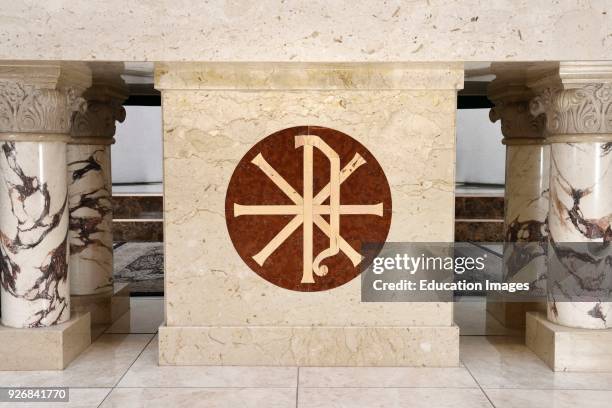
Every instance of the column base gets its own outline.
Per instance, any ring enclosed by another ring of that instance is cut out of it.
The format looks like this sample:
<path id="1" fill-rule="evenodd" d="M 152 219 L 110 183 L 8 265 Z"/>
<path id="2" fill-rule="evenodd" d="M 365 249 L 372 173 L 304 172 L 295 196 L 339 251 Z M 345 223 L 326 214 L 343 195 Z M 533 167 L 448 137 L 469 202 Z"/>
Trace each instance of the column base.
<path id="1" fill-rule="evenodd" d="M 109 325 L 113 323 L 124 314 L 129 311 L 130 305 L 130 292 L 127 283 L 115 283 L 113 292 L 89 295 L 71 295 L 71 309 L 73 313 L 88 312 L 91 314 L 91 322 L 92 326 L 97 325 Z"/>
<path id="2" fill-rule="evenodd" d="M 459 330 L 457 326 L 421 327 L 225 327 L 170 327 L 162 325 L 159 330 L 159 365 L 231 365 L 268 366 L 419 366 L 438 367 L 459 365 Z"/>
<path id="3" fill-rule="evenodd" d="M 15 371 L 42 370 L 62 370 L 79 355 L 91 344 L 90 313 L 75 313 L 68 322 L 50 327 L 21 329 L 0 326 L 0 371 L 10 370 Z"/>
<path id="4" fill-rule="evenodd" d="M 610 346 L 612 342 L 612 329 L 598 330 L 570 328 L 552 323 L 546 319 L 545 313 L 529 312 L 527 316 L 526 335 L 526 345 L 554 371 L 572 371 L 576 372 L 587 371 L 610 371 L 612 367 L 612 350 Z"/>
<path id="5" fill-rule="evenodd" d="M 546 312 L 546 299 L 544 298 L 540 301 L 526 302 L 514 302 L 504 301 L 501 294 L 489 294 L 487 297 L 486 309 L 487 313 L 487 319 L 491 317 L 495 319 L 506 328 L 523 330 L 526 326 L 526 314 L 529 312 Z"/>

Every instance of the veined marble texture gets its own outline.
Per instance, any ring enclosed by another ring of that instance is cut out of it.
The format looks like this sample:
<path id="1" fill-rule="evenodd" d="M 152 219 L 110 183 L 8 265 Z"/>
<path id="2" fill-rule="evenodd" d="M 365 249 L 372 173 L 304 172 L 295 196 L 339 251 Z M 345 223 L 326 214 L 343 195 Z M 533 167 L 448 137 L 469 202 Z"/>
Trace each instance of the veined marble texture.
<path id="1" fill-rule="evenodd" d="M 68 269 L 68 248 L 67 241 L 68 219 L 66 168 L 66 146 L 64 142 L 26 142 L 0 141 L 0 269 L 1 285 L 0 294 L 3 325 L 20 328 L 48 326 L 68 321 L 70 315 Z"/>
<path id="2" fill-rule="evenodd" d="M 78 144 L 69 144 L 67 149 L 68 171 L 68 185 L 70 226 L 69 230 L 70 254 L 71 294 L 80 295 L 85 295 L 111 291 L 113 287 L 112 211 L 111 194 L 111 174 L 110 145 Z"/>
<path id="3" fill-rule="evenodd" d="M 612 286 L 612 253 L 610 246 L 612 239 L 612 143 L 594 143 L 553 143 L 551 148 L 550 209 L 549 220 L 550 238 L 552 246 L 549 258 L 549 271 L 550 277 L 549 288 L 548 317 L 552 322 L 572 327 L 599 329 L 612 327 L 612 305 L 609 290 Z M 584 294 L 590 294 L 599 301 L 568 302 L 567 299 L 575 299 L 576 290 Z M 602 243 L 585 247 L 567 246 L 563 243 L 590 243 Z"/>
<path id="4" fill-rule="evenodd" d="M 367 147 L 383 168 L 391 188 L 393 211 L 388 241 L 453 241 L 454 204 L 455 116 L 455 90 L 396 90 L 272 91 L 167 90 L 163 92 L 164 118 L 164 152 L 165 182 L 164 223 L 166 266 L 166 325 L 171 326 L 414 326 L 452 326 L 452 303 L 360 303 L 360 280 L 356 279 L 334 290 L 312 293 L 289 291 L 270 284 L 248 268 L 234 249 L 227 231 L 225 217 L 225 200 L 228 183 L 237 163 L 254 144 L 271 133 L 289 127 L 306 124 L 329 127 L 350 135 Z"/>
<path id="5" fill-rule="evenodd" d="M 549 179 L 550 145 L 540 143 L 515 144 L 507 144 L 506 161 L 505 210 L 503 280 L 510 282 L 525 282 L 530 283 L 532 296 L 545 296 L 546 284 L 546 250 L 548 242 L 547 220 L 549 203 Z"/>

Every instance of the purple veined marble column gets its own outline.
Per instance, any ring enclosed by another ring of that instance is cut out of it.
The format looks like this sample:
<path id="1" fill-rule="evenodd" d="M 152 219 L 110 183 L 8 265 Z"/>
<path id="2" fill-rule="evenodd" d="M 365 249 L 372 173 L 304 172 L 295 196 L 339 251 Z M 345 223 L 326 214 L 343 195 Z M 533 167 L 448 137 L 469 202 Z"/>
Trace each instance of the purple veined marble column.
<path id="1" fill-rule="evenodd" d="M 564 81 L 541 89 L 538 96 L 532 102 L 531 112 L 546 113 L 548 138 L 551 144 L 550 165 L 550 197 L 549 226 L 551 246 L 548 253 L 550 276 L 548 291 L 548 320 L 564 326 L 591 329 L 603 329 L 612 327 L 612 306 L 609 290 L 612 286 L 612 167 L 612 70 L 608 70 L 607 82 L 576 81 L 584 68 L 585 78 L 593 79 L 593 71 L 579 65 L 571 65 L 573 81 Z M 580 299 L 575 293 L 592 296 Z M 598 75 L 603 72 L 600 66 Z"/>
<path id="2" fill-rule="evenodd" d="M 74 138 L 68 146 L 67 160 L 68 164 L 69 220 L 70 267 L 72 272 L 71 293 L 75 295 L 85 295 L 112 291 L 113 286 L 112 209 L 111 196 L 110 154 L 110 143 L 93 144 L 93 140 L 86 144 L 82 144 Z"/>
<path id="3" fill-rule="evenodd" d="M 509 139 L 504 141 L 507 147 L 506 154 L 506 180 L 505 185 L 506 193 L 504 227 L 504 258 L 502 272 L 504 281 L 526 282 L 530 284 L 531 296 L 545 296 L 547 267 L 546 260 L 546 249 L 548 242 L 548 234 L 547 221 L 549 202 L 549 168 L 550 146 L 542 139 L 528 139 Z"/>
<path id="4" fill-rule="evenodd" d="M 0 64 L 0 300 L 3 325 L 18 328 L 46 327 L 70 320 L 70 305 L 67 232 L 68 228 L 68 205 L 66 171 L 66 145 L 74 112 L 84 109 L 85 101 L 79 96 L 90 83 L 90 71 L 82 64 L 47 64 L 34 66 Z"/>
<path id="5" fill-rule="evenodd" d="M 125 120 L 125 111 L 121 104 L 125 96 L 120 90 L 106 84 L 97 84 L 94 77 L 94 84 L 84 95 L 88 102 L 87 111 L 76 115 L 72 129 L 72 139 L 68 146 L 68 187 L 70 223 L 69 234 L 71 282 L 71 295 L 90 295 L 108 292 L 112 294 L 113 288 L 112 182 L 111 171 L 111 146 L 114 142 L 115 120 Z"/>

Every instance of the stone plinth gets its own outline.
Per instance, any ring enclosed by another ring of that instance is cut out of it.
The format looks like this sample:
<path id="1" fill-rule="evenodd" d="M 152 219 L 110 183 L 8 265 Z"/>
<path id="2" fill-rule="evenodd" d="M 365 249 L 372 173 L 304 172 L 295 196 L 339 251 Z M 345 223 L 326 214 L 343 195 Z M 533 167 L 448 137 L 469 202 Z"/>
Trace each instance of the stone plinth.
<path id="1" fill-rule="evenodd" d="M 558 371 L 590 372 L 597 371 L 610 371 L 612 367 L 612 351 L 610 347 L 612 343 L 612 329 L 596 330 L 573 328 L 558 325 L 549 321 L 544 313 L 529 312 L 527 316 L 526 327 L 526 345 L 553 370 Z"/>
<path id="2" fill-rule="evenodd" d="M 73 313 L 71 318 L 67 322 L 47 327 L 23 329 L 0 326 L 0 371 L 11 370 L 19 371 L 36 370 L 61 370 L 68 366 L 71 362 L 91 344 L 90 317 L 89 313 Z"/>
<path id="3" fill-rule="evenodd" d="M 454 201 L 455 113 L 456 91 L 462 84 L 462 66 L 450 64 L 366 65 L 287 64 L 161 64 L 156 68 L 156 87 L 163 92 L 165 194 L 164 213 L 166 325 L 160 331 L 160 364 L 360 365 L 413 365 L 452 366 L 458 364 L 458 331 L 452 322 L 452 303 L 361 303 L 359 277 L 330 290 L 304 292 L 284 289 L 260 277 L 241 259 L 230 238 L 226 224 L 226 194 L 231 177 L 242 157 L 269 134 L 297 126 L 329 127 L 350 136 L 370 151 L 384 171 L 391 192 L 392 213 L 387 241 L 453 241 Z M 296 195 L 303 194 L 300 180 L 295 183 Z M 380 197 L 370 197 L 367 204 L 375 204 Z M 302 227 L 295 234 L 301 241 Z M 285 255 L 303 257 L 301 252 Z M 341 167 L 349 160 L 343 157 Z"/>
<path id="4" fill-rule="evenodd" d="M 204 363 L 211 365 L 288 366 L 431 366 L 455 365 L 459 358 L 457 343 L 459 330 L 456 326 L 418 327 L 294 327 L 172 327 L 162 326 L 159 331 L 160 365 L 200 365 Z"/>

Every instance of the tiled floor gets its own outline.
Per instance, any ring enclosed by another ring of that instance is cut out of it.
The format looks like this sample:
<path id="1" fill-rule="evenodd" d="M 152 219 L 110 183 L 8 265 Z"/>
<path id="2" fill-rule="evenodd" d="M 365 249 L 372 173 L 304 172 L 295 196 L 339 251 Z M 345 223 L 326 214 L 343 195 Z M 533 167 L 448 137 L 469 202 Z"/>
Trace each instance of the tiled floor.
<path id="1" fill-rule="evenodd" d="M 554 373 L 522 344 L 522 338 L 494 327 L 500 336 L 465 335 L 461 340 L 462 366 L 445 368 L 359 368 L 261 367 L 158 367 L 157 362 L 157 339 L 155 333 L 163 318 L 163 300 L 159 298 L 132 298 L 132 315 L 123 317 L 97 339 L 95 343 L 63 372 L 0 372 L 0 386 L 70 386 L 70 403 L 50 406 L 89 407 L 226 407 L 230 408 L 301 407 L 307 408 L 348 407 L 352 408 L 403 407 L 419 408 L 454 407 L 542 408 L 547 407 L 609 407 L 612 400 L 612 373 Z M 475 320 L 482 320 L 484 308 L 482 302 L 460 301 L 456 308 L 457 320 L 467 327 L 467 333 L 479 333 L 486 324 Z M 41 408 L 46 404 L 36 403 L 13 406 Z"/>

